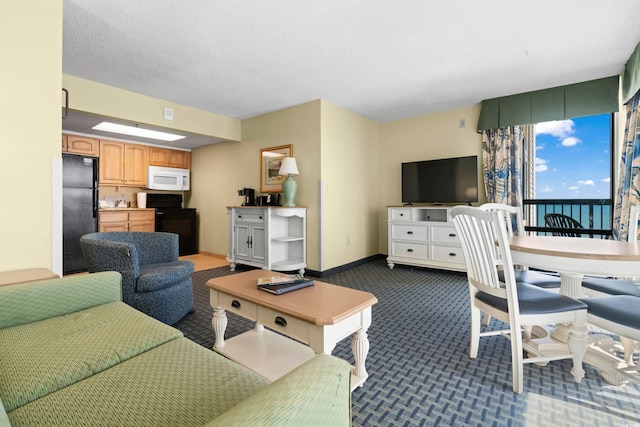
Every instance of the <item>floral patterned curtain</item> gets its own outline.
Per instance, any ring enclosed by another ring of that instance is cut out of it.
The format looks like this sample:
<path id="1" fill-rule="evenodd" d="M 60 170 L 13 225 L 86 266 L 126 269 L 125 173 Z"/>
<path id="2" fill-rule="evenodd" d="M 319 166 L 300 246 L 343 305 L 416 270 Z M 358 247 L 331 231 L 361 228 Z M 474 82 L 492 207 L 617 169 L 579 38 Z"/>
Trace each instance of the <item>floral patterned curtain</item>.
<path id="1" fill-rule="evenodd" d="M 625 104 L 626 110 L 626 121 L 623 145 L 622 147 L 618 186 L 614 208 L 613 225 L 613 234 L 615 239 L 624 241 L 627 240 L 627 233 L 630 210 L 630 206 L 640 204 L 640 91 Z"/>
<path id="2" fill-rule="evenodd" d="M 487 129 L 482 132 L 482 157 L 484 181 L 488 203 L 501 203 L 513 206 L 522 207 L 522 156 L 525 137 L 524 126 L 514 126 L 498 129 Z"/>

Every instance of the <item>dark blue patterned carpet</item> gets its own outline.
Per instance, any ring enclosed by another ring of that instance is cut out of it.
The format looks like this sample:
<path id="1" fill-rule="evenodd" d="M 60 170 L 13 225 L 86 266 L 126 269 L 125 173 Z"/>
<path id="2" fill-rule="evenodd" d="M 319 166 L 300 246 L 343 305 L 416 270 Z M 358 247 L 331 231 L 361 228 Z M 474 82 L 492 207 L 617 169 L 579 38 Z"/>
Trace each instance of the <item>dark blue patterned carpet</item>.
<path id="1" fill-rule="evenodd" d="M 586 376 L 580 384 L 574 383 L 569 372 L 572 363 L 566 360 L 552 362 L 545 367 L 525 365 L 525 393 L 518 395 L 513 393 L 509 342 L 501 336 L 481 339 L 479 358 L 474 360 L 468 357 L 469 326 L 468 309 L 468 293 L 465 274 L 399 266 L 390 271 L 384 260 L 380 259 L 322 279 L 323 281 L 374 293 L 380 302 L 373 307 L 373 323 L 369 330 L 370 350 L 367 360 L 368 381 L 352 393 L 353 426 L 640 426 L 640 386 L 634 384 L 616 388 L 602 381 L 596 369 L 586 365 Z M 211 325 L 212 309 L 209 305 L 208 290 L 204 285 L 209 278 L 232 274 L 227 266 L 195 273 L 193 282 L 196 311 L 174 325 L 189 338 L 208 348 L 213 348 L 214 336 Z M 253 327 L 252 323 L 230 313 L 226 337 L 232 337 Z M 343 340 L 332 353 L 353 363 L 349 340 Z"/>

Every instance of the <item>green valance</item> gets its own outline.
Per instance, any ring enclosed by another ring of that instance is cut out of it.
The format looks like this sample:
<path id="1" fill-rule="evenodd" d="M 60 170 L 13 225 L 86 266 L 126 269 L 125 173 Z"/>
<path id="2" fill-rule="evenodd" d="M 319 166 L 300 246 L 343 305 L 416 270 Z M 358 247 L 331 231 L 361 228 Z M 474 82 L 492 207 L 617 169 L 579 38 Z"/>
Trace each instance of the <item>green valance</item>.
<path id="1" fill-rule="evenodd" d="M 640 43 L 638 43 L 634 51 L 627 62 L 624 69 L 622 80 L 622 100 L 624 104 L 640 90 Z"/>
<path id="2" fill-rule="evenodd" d="M 619 75 L 610 77 L 554 88 L 486 100 L 482 104 L 477 130 L 494 129 L 517 125 L 537 123 L 546 121 L 567 119 L 584 116 L 609 113 L 618 111 L 619 105 L 618 99 L 619 83 Z"/>

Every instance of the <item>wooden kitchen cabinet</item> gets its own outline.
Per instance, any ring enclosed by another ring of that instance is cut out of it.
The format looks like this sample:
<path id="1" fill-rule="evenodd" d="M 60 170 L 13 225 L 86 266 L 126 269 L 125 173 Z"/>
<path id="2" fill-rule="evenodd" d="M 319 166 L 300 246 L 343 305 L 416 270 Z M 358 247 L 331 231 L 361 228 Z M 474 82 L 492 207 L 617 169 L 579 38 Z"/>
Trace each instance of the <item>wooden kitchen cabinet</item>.
<path id="1" fill-rule="evenodd" d="M 124 232 L 131 232 L 135 231 L 142 232 L 155 232 L 155 209 L 118 209 L 109 210 L 100 210 L 99 215 L 98 227 L 100 232 L 109 232 L 113 231 Z"/>
<path id="2" fill-rule="evenodd" d="M 93 156 L 99 156 L 99 139 L 69 134 L 62 134 L 62 152 L 66 153 Z"/>
<path id="3" fill-rule="evenodd" d="M 104 140 L 100 140 L 100 154 L 99 183 L 102 185 L 112 185 L 142 187 L 146 187 L 147 183 L 147 174 L 149 162 L 149 147 L 147 146 Z"/>
<path id="4" fill-rule="evenodd" d="M 170 167 L 188 169 L 190 168 L 191 152 L 185 151 L 168 149 L 157 147 L 149 147 L 149 165 L 153 166 Z"/>

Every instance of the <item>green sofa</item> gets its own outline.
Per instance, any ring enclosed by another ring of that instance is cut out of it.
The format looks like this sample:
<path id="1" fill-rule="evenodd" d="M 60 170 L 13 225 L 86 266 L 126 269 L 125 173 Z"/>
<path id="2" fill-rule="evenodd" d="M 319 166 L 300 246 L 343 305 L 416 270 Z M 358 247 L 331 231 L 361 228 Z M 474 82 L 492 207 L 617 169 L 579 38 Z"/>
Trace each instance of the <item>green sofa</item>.
<path id="1" fill-rule="evenodd" d="M 350 425 L 350 367 L 346 362 L 332 356 L 321 354 L 273 383 L 226 358 L 183 337 L 181 332 L 130 307 L 121 301 L 121 275 L 115 272 L 102 272 L 0 287 L 0 426 L 191 426 Z"/>

